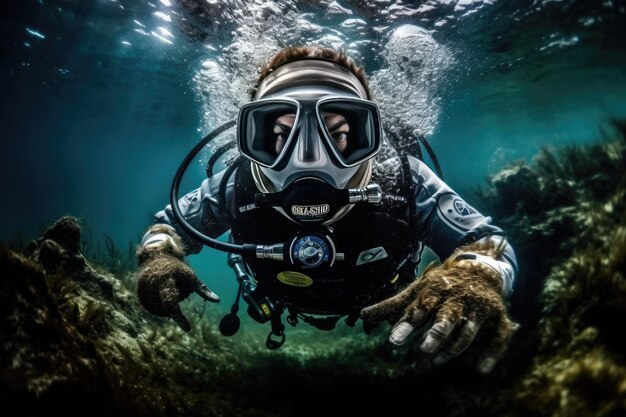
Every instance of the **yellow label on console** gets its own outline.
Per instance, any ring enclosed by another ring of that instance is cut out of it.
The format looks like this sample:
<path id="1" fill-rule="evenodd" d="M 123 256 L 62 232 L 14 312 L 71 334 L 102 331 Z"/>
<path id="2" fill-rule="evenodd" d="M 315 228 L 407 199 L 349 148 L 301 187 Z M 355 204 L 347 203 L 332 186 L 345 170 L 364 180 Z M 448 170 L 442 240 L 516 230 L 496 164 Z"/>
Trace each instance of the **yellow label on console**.
<path id="1" fill-rule="evenodd" d="M 308 276 L 302 273 L 297 272 L 293 271 L 284 271 L 277 274 L 277 279 L 283 283 L 287 285 L 299 287 L 307 287 L 313 285 L 313 280 Z"/>
<path id="2" fill-rule="evenodd" d="M 270 317 L 271 315 L 271 311 L 267 305 L 268 304 L 263 303 L 262 302 L 261 307 L 264 313 L 267 317 Z"/>

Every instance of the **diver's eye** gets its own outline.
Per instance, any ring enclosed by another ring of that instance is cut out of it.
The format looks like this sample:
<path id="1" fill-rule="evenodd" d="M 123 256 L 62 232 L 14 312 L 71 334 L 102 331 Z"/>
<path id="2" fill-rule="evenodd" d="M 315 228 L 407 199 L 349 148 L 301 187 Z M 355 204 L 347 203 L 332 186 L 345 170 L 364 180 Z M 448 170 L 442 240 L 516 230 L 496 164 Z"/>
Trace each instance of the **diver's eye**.
<path id="1" fill-rule="evenodd" d="M 289 134 L 290 130 L 284 127 L 279 125 L 275 125 L 273 130 L 274 138 L 277 141 L 286 141 L 287 138 Z"/>
<path id="2" fill-rule="evenodd" d="M 328 112 L 323 114 L 324 122 L 334 142 L 335 146 L 339 152 L 343 153 L 348 146 L 348 139 L 350 127 L 346 119 L 342 114 Z"/>
<path id="3" fill-rule="evenodd" d="M 333 134 L 332 132 L 332 137 L 336 144 L 338 145 L 343 142 L 347 142 L 348 137 L 347 132 L 334 132 Z"/>
<path id="4" fill-rule="evenodd" d="M 293 127 L 295 120 L 295 114 L 286 114 L 277 118 L 274 124 L 272 132 L 272 139 L 274 146 L 274 150 L 278 155 L 282 151 L 289 136 Z"/>

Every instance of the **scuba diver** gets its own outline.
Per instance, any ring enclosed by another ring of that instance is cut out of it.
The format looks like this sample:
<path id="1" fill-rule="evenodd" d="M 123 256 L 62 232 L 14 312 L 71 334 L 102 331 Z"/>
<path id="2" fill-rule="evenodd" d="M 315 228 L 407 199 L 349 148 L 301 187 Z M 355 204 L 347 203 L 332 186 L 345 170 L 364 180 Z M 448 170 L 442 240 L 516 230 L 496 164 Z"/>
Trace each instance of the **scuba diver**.
<path id="1" fill-rule="evenodd" d="M 178 170 L 170 194 L 170 204 L 156 215 L 137 250 L 139 263 L 138 298 L 151 314 L 172 318 L 186 332 L 192 328 L 178 305 L 194 291 L 207 301 L 219 302 L 219 297 L 202 282 L 184 261 L 184 256 L 200 252 L 204 244 L 228 252 L 227 262 L 233 269 L 240 288 L 230 314 L 221 319 L 220 332 L 232 336 L 239 328 L 238 308 L 241 297 L 248 304 L 247 313 L 258 322 L 272 324 L 266 343 L 271 349 L 281 346 L 285 339 L 284 315 L 291 326 L 303 321 L 328 331 L 343 317 L 351 327 L 361 318 L 366 333 L 384 320 L 393 324 L 388 341 L 397 346 L 418 338 L 421 350 L 431 356 L 434 364 L 442 364 L 466 351 L 479 333 L 486 336 L 485 350 L 478 362 L 478 371 L 488 374 L 506 350 L 515 325 L 509 320 L 505 304 L 517 269 L 514 251 L 491 220 L 471 207 L 422 161 L 421 142 L 439 170 L 437 161 L 424 137 L 404 143 L 383 127 L 378 106 L 373 101 L 364 72 L 345 53 L 318 47 L 285 47 L 266 63 L 251 93 L 251 102 L 241 106 L 236 124 L 237 157 L 220 172 L 211 172 L 218 158 L 236 145 L 229 140 L 209 158 L 206 177 L 199 188 L 178 199 L 178 187 L 186 168 L 207 143 L 235 125 L 235 120 L 219 127 L 195 147 Z M 419 278 L 416 273 L 425 244 L 444 261 L 438 266 L 430 265 Z M 215 239 L 228 231 L 228 243 Z"/>

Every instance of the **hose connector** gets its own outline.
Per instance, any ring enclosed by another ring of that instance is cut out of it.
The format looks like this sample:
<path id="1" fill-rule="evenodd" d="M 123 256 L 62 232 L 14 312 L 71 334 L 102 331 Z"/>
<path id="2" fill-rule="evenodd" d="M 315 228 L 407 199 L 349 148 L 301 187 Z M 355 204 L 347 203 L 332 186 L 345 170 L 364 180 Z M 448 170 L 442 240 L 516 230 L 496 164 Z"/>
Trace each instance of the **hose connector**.
<path id="1" fill-rule="evenodd" d="M 284 243 L 268 245 L 260 245 L 256 246 L 256 257 L 259 259 L 270 259 L 280 261 L 284 261 Z"/>
<path id="2" fill-rule="evenodd" d="M 382 198 L 382 192 L 381 187 L 377 184 L 370 184 L 363 188 L 348 189 L 349 197 L 349 203 L 357 203 L 364 202 L 370 204 L 377 204 L 381 202 Z"/>

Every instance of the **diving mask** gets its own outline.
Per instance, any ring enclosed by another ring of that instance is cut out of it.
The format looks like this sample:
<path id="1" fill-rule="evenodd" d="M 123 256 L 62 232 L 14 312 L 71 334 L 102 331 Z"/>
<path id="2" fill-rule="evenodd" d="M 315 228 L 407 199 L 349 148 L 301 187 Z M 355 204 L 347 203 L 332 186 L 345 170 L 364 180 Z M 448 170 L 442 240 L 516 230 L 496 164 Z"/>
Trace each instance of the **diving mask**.
<path id="1" fill-rule="evenodd" d="M 291 94 L 301 99 L 290 98 L 288 94 L 280 98 L 263 99 L 244 105 L 240 110 L 238 124 L 238 144 L 241 154 L 260 166 L 262 171 L 279 191 L 297 179 L 308 176 L 318 177 L 337 188 L 344 188 L 362 163 L 374 156 L 381 148 L 381 131 L 379 111 L 375 103 L 360 98 L 332 95 L 318 95 L 331 92 L 320 88 L 309 90 L 300 88 Z"/>
<path id="2" fill-rule="evenodd" d="M 366 87 L 355 74 L 343 66 L 323 58 L 311 56 L 288 62 L 273 69 L 258 85 L 253 102 L 245 105 L 240 109 L 238 121 L 238 142 L 240 153 L 253 162 L 253 174 L 256 184 L 263 193 L 280 191 L 297 179 L 307 176 L 317 177 L 338 188 L 350 186 L 366 186 L 372 169 L 362 169 L 365 161 L 373 156 L 380 150 L 382 133 L 379 110 L 376 104 L 370 101 Z M 344 143 L 337 141 L 345 133 Z"/>

